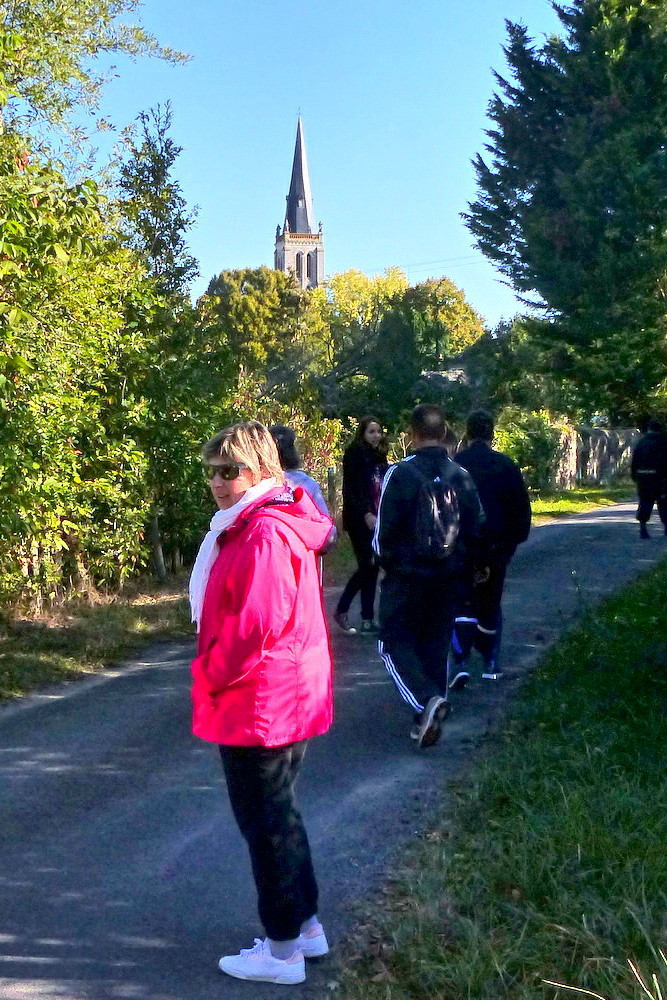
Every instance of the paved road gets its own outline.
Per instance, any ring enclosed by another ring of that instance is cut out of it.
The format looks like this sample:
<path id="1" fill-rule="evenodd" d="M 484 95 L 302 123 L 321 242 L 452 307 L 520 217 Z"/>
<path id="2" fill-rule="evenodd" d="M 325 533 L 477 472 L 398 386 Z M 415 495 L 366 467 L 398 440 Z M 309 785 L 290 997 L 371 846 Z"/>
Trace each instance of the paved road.
<path id="1" fill-rule="evenodd" d="M 23 705 L 0 708 L 0 996 L 5 1000 L 221 1000 L 259 1000 L 289 993 L 290 1000 L 324 998 L 333 967 L 328 959 L 311 968 L 306 984 L 290 989 L 232 981 L 216 972 L 218 955 L 250 944 L 259 929 L 246 853 L 230 814 L 215 749 L 189 736 L 188 644 L 155 647 L 141 660 L 109 677 L 32 697 Z M 665 537 L 640 542 L 630 504 L 536 528 L 512 564 L 506 591 L 506 678 L 497 684 L 475 681 L 459 696 L 444 739 L 434 750 L 418 754 L 406 737 L 409 719 L 383 672 L 371 641 L 334 635 L 337 670 L 337 721 L 331 733 L 311 745 L 299 790 L 322 890 L 321 913 L 333 943 L 354 924 L 354 904 L 378 886 L 393 850 L 425 825 L 441 780 L 460 775 L 482 735 L 494 725 L 522 675 L 578 612 L 667 553 Z"/>

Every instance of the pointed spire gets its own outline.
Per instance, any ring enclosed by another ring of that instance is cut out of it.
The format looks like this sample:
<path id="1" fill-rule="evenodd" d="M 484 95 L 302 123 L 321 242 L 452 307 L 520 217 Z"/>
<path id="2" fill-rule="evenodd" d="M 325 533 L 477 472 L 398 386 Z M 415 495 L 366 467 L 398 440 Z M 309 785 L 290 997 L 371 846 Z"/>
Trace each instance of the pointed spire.
<path id="1" fill-rule="evenodd" d="M 285 219 L 289 232 L 303 234 L 313 233 L 314 217 L 312 199 L 302 122 L 300 115 L 298 119 L 296 140 L 292 172 Z"/>

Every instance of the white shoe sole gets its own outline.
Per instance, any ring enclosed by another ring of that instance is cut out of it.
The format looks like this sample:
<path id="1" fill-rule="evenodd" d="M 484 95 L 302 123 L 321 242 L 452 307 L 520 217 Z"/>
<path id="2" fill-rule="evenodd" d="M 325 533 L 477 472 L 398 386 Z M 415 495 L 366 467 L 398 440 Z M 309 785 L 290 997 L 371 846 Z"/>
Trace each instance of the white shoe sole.
<path id="1" fill-rule="evenodd" d="M 419 749 L 426 749 L 436 744 L 439 740 L 441 732 L 441 726 L 450 711 L 450 705 L 445 699 L 436 696 L 430 699 L 424 711 L 424 717 L 419 727 L 419 734 L 417 740 Z"/>
<path id="2" fill-rule="evenodd" d="M 305 971 L 305 967 L 296 966 L 294 972 L 285 973 L 277 976 L 266 975 L 264 976 L 258 976 L 246 974 L 239 970 L 232 967 L 225 967 L 223 958 L 218 962 L 220 971 L 234 978 L 246 981 L 255 982 L 264 982 L 282 985 L 295 985 L 304 982 L 306 977 Z"/>

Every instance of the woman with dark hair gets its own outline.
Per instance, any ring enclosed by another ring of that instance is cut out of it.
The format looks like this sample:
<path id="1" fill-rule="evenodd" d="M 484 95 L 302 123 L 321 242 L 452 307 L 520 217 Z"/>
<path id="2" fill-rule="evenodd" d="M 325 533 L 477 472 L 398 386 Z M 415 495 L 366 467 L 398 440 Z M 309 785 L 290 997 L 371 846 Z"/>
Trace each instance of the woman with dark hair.
<path id="1" fill-rule="evenodd" d="M 367 415 L 359 423 L 353 440 L 344 453 L 343 464 L 343 526 L 350 538 L 358 567 L 346 585 L 340 598 L 334 616 L 335 623 L 347 634 L 354 635 L 357 630 L 349 623 L 348 614 L 353 598 L 360 592 L 362 621 L 361 634 L 373 634 L 378 631 L 374 619 L 374 607 L 378 570 L 372 548 L 372 541 L 383 479 L 388 467 L 386 442 L 379 419 Z"/>
<path id="2" fill-rule="evenodd" d="M 305 980 L 305 959 L 326 955 L 329 945 L 317 915 L 318 893 L 307 835 L 295 799 L 294 787 L 309 739 L 328 731 L 332 720 L 331 660 L 316 557 L 332 529 L 331 519 L 320 512 L 305 491 L 287 491 L 275 443 L 267 428 L 255 421 L 245 421 L 220 432 L 203 447 L 203 459 L 217 511 L 197 556 L 190 582 L 190 602 L 198 630 L 198 654 L 192 663 L 195 736 L 219 745 L 232 810 L 249 850 L 266 939 L 256 939 L 254 946 L 220 958 L 219 969 L 238 979 L 293 985 Z"/>

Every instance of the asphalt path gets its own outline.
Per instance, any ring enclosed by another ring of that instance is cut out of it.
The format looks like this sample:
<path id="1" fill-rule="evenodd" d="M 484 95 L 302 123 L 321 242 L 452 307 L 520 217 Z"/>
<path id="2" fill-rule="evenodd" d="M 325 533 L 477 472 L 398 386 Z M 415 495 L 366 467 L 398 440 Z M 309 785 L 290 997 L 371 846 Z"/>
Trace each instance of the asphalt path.
<path id="1" fill-rule="evenodd" d="M 237 982 L 217 972 L 217 957 L 250 945 L 260 931 L 246 850 L 231 816 L 216 749 L 193 738 L 189 731 L 189 643 L 154 646 L 142 658 L 100 678 L 46 691 L 0 710 L 0 997 L 4 1000 L 235 1000 L 287 996 L 292 1000 L 322 1000 L 335 973 L 335 957 L 309 964 L 307 983 L 293 988 Z M 358 903 L 373 899 L 396 849 L 427 827 L 436 796 L 447 795 L 447 781 L 464 774 L 482 737 L 498 723 L 523 674 L 578 614 L 667 553 L 667 541 L 654 525 L 651 541 L 640 541 L 632 505 L 620 505 L 535 528 L 509 568 L 505 602 L 504 678 L 498 682 L 480 681 L 479 672 L 458 696 L 441 744 L 420 754 L 407 737 L 411 716 L 385 675 L 372 640 L 333 634 L 336 669 L 336 721 L 331 733 L 311 743 L 298 789 L 321 889 L 321 915 L 333 946 L 353 929 Z"/>

